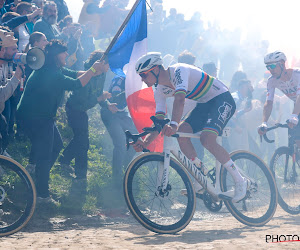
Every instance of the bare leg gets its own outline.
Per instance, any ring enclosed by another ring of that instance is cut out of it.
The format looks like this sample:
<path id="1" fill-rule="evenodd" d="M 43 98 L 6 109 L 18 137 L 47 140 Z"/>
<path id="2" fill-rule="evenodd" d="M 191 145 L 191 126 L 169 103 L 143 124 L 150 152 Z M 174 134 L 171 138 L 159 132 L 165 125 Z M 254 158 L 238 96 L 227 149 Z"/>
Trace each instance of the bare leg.
<path id="1" fill-rule="evenodd" d="M 217 140 L 217 135 L 211 132 L 202 132 L 201 137 L 200 135 L 200 140 L 203 146 L 222 164 L 227 163 L 230 159 L 229 154 L 222 146 L 217 143 L 216 138 Z M 190 159 L 197 157 L 197 154 L 191 142 L 190 138 L 183 137 L 179 137 L 178 140 L 179 145 L 183 153 Z M 189 133 L 193 133 L 193 131 L 191 127 L 188 123 L 184 122 L 180 125 L 178 132 L 182 132 Z"/>
<path id="2" fill-rule="evenodd" d="M 229 161 L 230 159 L 229 153 L 219 144 L 217 142 L 217 135 L 211 132 L 208 132 L 206 131 L 201 133 L 200 140 L 203 146 L 222 164 L 223 164 Z"/>
<path id="3" fill-rule="evenodd" d="M 179 137 L 178 140 L 179 145 L 182 152 L 190 159 L 197 157 L 197 154 L 192 143 L 190 138 L 184 137 Z M 182 123 L 181 123 L 179 127 L 178 132 L 193 133 L 193 131 L 191 127 L 188 123 L 184 122 Z"/>

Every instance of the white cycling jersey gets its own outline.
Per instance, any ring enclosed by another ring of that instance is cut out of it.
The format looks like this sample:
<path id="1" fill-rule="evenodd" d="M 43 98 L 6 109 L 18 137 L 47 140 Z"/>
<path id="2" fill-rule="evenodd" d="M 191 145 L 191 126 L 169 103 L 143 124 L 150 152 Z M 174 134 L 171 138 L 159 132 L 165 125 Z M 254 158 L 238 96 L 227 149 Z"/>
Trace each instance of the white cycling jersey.
<path id="1" fill-rule="evenodd" d="M 295 102 L 297 97 L 300 93 L 300 69 L 293 69 L 292 75 L 290 80 L 288 81 L 283 81 L 279 79 L 277 79 L 272 76 L 268 79 L 267 86 L 267 100 L 272 101 L 274 100 L 275 88 L 277 88 L 282 91 L 285 95 Z"/>
<path id="2" fill-rule="evenodd" d="M 217 96 L 223 93 L 228 91 L 228 89 L 222 82 L 215 78 L 209 75 L 199 68 L 194 66 L 182 63 L 178 63 L 169 67 L 170 80 L 174 88 L 162 85 L 158 85 L 154 91 L 154 95 L 156 103 L 156 114 L 166 114 L 166 98 L 174 96 L 178 92 L 186 94 L 186 98 L 193 100 L 200 103 L 205 103 Z"/>

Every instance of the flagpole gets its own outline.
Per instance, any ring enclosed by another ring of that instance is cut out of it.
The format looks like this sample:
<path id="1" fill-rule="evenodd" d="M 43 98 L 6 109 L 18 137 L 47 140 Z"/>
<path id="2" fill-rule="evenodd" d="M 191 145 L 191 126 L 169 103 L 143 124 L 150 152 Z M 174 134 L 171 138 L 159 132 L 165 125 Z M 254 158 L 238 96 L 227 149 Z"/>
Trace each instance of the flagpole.
<path id="1" fill-rule="evenodd" d="M 130 19 L 136 9 L 138 5 L 142 0 L 136 0 L 136 1 L 132 8 L 128 14 L 126 18 L 122 24 L 112 40 L 107 48 L 104 53 L 100 60 L 104 59 L 107 56 L 111 49 L 114 45 L 119 36 L 122 32 L 125 26 L 126 26 Z"/>

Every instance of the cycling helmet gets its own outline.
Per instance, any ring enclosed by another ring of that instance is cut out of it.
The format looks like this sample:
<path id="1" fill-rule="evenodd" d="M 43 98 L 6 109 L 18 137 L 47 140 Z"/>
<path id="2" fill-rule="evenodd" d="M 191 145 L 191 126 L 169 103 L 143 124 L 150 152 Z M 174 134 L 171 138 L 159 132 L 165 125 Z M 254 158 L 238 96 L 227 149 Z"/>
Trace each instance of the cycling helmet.
<path id="1" fill-rule="evenodd" d="M 278 62 L 281 60 L 282 60 L 286 61 L 286 57 L 284 53 L 279 51 L 275 51 L 275 52 L 267 54 L 264 58 L 264 63 L 267 64 L 271 63 Z"/>
<path id="2" fill-rule="evenodd" d="M 5 30 L 0 29 L 0 47 L 10 47 L 14 45 L 16 45 L 18 40 L 14 37 L 14 33 L 13 32 L 9 32 Z"/>
<path id="3" fill-rule="evenodd" d="M 159 65 L 163 65 L 163 61 L 161 55 L 161 53 L 157 52 L 149 52 L 138 59 L 138 60 L 135 67 L 137 73 L 139 74 L 149 70 Z"/>

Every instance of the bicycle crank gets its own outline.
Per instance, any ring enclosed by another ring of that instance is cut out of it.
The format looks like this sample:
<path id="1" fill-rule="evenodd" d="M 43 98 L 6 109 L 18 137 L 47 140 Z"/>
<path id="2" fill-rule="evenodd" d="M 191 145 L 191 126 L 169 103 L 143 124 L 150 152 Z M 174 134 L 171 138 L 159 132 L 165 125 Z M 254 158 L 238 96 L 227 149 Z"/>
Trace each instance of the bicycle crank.
<path id="1" fill-rule="evenodd" d="M 210 194 L 209 194 L 206 190 L 203 194 L 202 198 L 205 206 L 211 211 L 214 212 L 219 212 L 222 207 L 223 202 L 221 201 L 218 202 L 214 200 Z"/>

